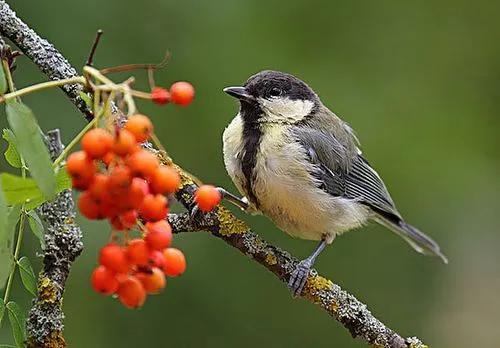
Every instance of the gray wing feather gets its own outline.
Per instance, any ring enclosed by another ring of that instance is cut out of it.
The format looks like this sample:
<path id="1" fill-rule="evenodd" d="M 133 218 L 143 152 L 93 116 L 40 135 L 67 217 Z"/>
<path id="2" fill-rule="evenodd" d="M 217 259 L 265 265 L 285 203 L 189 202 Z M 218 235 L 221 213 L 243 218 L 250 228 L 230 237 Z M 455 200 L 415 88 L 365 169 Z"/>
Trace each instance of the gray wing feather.
<path id="1" fill-rule="evenodd" d="M 323 130 L 314 129 L 309 127 L 299 127 L 293 131 L 297 140 L 306 150 L 310 158 L 311 162 L 317 165 L 318 171 L 313 174 L 320 182 L 322 188 L 330 194 L 356 200 L 364 204 L 395 215 L 396 217 L 400 216 L 384 184 L 378 175 L 364 158 L 357 152 L 349 151 L 334 135 Z"/>

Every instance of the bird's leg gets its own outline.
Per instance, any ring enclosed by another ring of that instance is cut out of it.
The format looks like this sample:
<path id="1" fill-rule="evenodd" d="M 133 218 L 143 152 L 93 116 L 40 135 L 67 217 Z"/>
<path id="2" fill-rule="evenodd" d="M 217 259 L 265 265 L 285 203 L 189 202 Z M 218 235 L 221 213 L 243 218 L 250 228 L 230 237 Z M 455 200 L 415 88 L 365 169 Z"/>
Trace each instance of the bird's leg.
<path id="1" fill-rule="evenodd" d="M 294 297 L 300 296 L 308 278 L 310 272 L 318 255 L 323 251 L 328 242 L 327 238 L 323 238 L 317 246 L 311 255 L 305 259 L 299 262 L 296 268 L 291 274 L 288 284 L 288 286 L 292 292 Z"/>
<path id="2" fill-rule="evenodd" d="M 241 210 L 245 211 L 249 208 L 249 203 L 246 197 L 241 198 L 231 193 L 225 189 L 221 187 L 217 187 L 217 189 L 221 194 L 222 198 L 227 200 L 235 205 L 241 209 Z"/>
<path id="3" fill-rule="evenodd" d="M 220 192 L 222 199 L 225 199 L 232 203 L 238 207 L 242 210 L 245 211 L 249 208 L 249 204 L 247 199 L 244 197 L 240 198 L 221 187 L 217 187 L 216 189 Z M 190 215 L 192 220 L 196 220 L 197 217 L 202 213 L 198 207 L 195 203 L 191 211 Z"/>

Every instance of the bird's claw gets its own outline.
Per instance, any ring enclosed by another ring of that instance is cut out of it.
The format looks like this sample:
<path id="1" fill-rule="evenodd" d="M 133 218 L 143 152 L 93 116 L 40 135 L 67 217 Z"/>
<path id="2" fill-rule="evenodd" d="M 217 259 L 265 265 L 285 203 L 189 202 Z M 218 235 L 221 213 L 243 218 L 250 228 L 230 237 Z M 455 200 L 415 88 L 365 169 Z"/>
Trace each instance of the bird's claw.
<path id="1" fill-rule="evenodd" d="M 192 209 L 190 213 L 190 217 L 191 221 L 195 222 L 200 220 L 203 214 L 203 213 L 199 208 L 197 204 L 195 204 Z"/>
<path id="2" fill-rule="evenodd" d="M 297 297 L 300 296 L 306 283 L 310 273 L 313 263 L 309 258 L 304 260 L 300 261 L 296 268 L 291 274 L 288 284 L 289 288 L 292 292 L 293 297 Z"/>

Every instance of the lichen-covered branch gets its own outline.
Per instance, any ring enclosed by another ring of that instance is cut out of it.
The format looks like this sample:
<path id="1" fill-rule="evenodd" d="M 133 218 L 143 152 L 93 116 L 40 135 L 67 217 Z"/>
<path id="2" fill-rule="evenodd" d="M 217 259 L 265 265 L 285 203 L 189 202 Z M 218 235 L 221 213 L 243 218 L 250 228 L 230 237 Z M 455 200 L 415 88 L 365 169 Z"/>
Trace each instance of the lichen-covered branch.
<path id="1" fill-rule="evenodd" d="M 368 343 L 378 347 L 407 348 L 421 348 L 426 347 L 416 338 L 404 338 L 387 327 L 380 321 L 374 317 L 364 304 L 332 282 L 313 271 L 310 275 L 303 293 L 303 297 L 319 306 L 348 329 L 353 336 L 362 338 Z M 265 267 L 274 274 L 283 282 L 287 282 L 291 272 L 297 265 L 298 261 L 287 252 L 267 243 L 255 233 L 242 221 L 238 219 L 228 210 L 221 206 L 213 212 L 193 221 L 188 214 L 173 214 L 169 216 L 169 220 L 175 232 L 206 230 Z M 8 37 L 29 57 L 33 59 L 40 69 L 46 73 L 49 79 L 60 79 L 74 76 L 74 69 L 55 48 L 41 38 L 25 24 L 20 21 L 4 2 L 0 0 L 0 31 Z M 175 196 L 189 212 L 193 209 L 193 195 L 197 185 L 188 174 L 179 167 L 182 177 L 182 186 Z M 173 164 L 172 160 L 165 154 L 157 152 L 159 158 L 168 164 Z M 67 93 L 70 98 L 81 111 L 81 104 L 74 94 Z M 46 53 L 38 51 L 41 46 L 46 47 L 48 44 L 50 48 Z M 43 57 L 47 54 L 59 58 L 53 60 Z"/>
<path id="2" fill-rule="evenodd" d="M 70 272 L 71 264 L 80 254 L 83 249 L 81 229 L 76 225 L 74 205 L 70 190 L 65 190 L 57 195 L 53 201 L 45 203 L 37 210 L 44 223 L 45 227 L 45 247 L 43 251 L 43 268 L 39 275 L 38 282 L 38 294 L 30 311 L 27 323 L 28 347 L 36 347 L 57 348 L 66 346 L 62 333 L 64 316 L 62 308 L 62 300 L 66 281 Z M 55 159 L 63 149 L 60 137 L 59 129 L 48 132 L 47 137 L 51 157 Z"/>

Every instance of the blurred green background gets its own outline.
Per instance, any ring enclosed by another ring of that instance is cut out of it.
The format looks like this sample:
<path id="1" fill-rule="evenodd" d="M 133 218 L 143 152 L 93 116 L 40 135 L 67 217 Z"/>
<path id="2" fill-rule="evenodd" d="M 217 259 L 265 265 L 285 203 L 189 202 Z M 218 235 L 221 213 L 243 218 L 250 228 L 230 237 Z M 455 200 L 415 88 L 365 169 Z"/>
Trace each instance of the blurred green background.
<path id="1" fill-rule="evenodd" d="M 356 128 L 365 153 L 385 181 L 405 218 L 436 239 L 451 261 L 446 267 L 437 259 L 420 256 L 395 235 L 374 224 L 338 238 L 317 263 L 318 270 L 360 298 L 382 321 L 405 336 L 417 335 L 435 347 L 492 347 L 500 338 L 498 314 L 500 310 L 500 226 L 498 222 L 500 183 L 500 125 L 498 109 L 500 98 L 500 28 L 498 24 L 499 2 L 454 0 L 406 2 L 396 1 L 205 1 L 133 0 L 42 1 L 10 0 L 10 4 L 27 23 L 57 46 L 75 66 L 83 66 L 96 30 L 101 27 L 105 32 L 95 60 L 98 67 L 160 60 L 167 49 L 173 54 L 168 67 L 156 75 L 158 85 L 169 86 L 174 80 L 190 80 L 197 89 L 196 101 L 188 108 L 169 106 L 163 108 L 140 102 L 140 110 L 154 118 L 158 135 L 178 163 L 205 181 L 235 190 L 224 169 L 221 150 L 221 133 L 238 109 L 234 100 L 221 92 L 223 87 L 242 83 L 250 75 L 264 68 L 288 71 L 304 79 L 319 93 L 324 103 Z M 353 340 L 344 328 L 319 309 L 305 301 L 292 299 L 287 289 L 272 274 L 207 233 L 183 234 L 176 237 L 174 243 L 185 251 L 189 269 L 180 279 L 172 279 L 163 294 L 149 298 L 144 308 L 136 311 L 126 310 L 118 302 L 92 292 L 87 278 L 95 265 L 98 248 L 108 239 L 108 225 L 81 220 L 86 250 L 73 266 L 64 301 L 66 339 L 70 347 L 134 347 L 138 346 L 215 347 L 365 347 L 364 342 Z M 84 120 L 58 89 L 26 97 L 24 101 L 33 108 L 44 130 L 59 127 L 66 143 L 85 125 Z M 302 258 L 309 254 L 315 243 L 292 239 L 280 231 L 265 217 L 245 217 L 252 227 L 266 239 Z M 19 87 L 46 79 L 27 58 L 20 58 L 14 78 Z M 40 266 L 36 240 L 29 234 L 22 252 L 33 257 L 37 271 Z M 27 309 L 30 301 L 16 277 L 13 297 Z M 0 342 L 12 341 L 6 321 L 0 331 Z M 139 86 L 146 88 L 145 74 L 138 71 Z"/>

